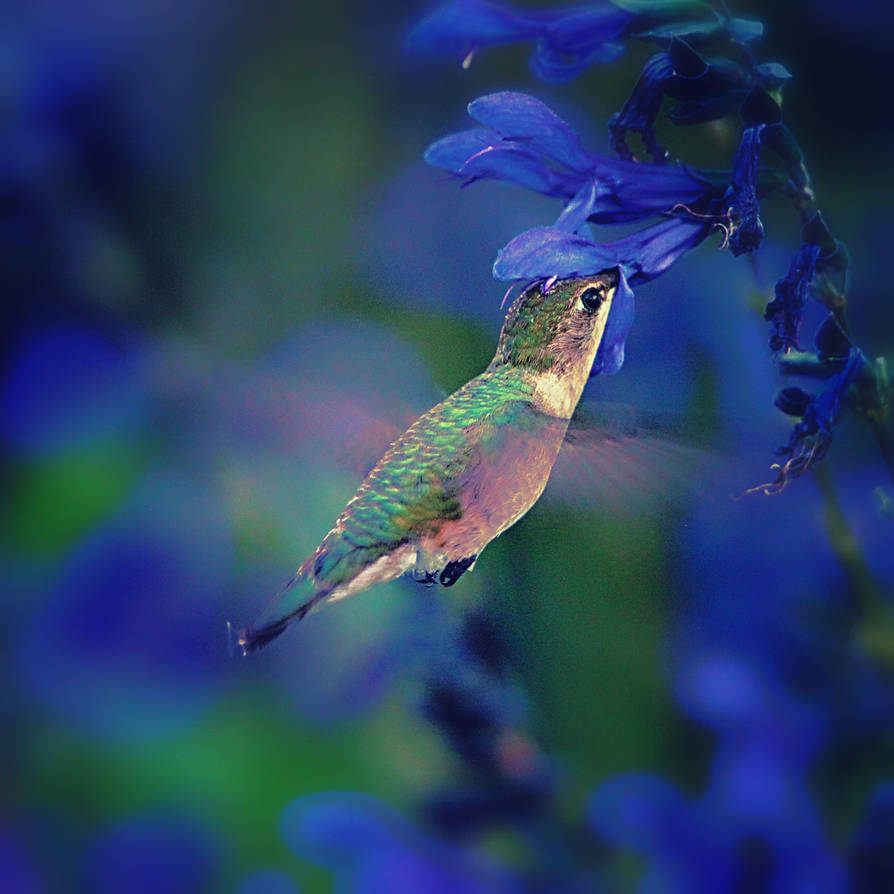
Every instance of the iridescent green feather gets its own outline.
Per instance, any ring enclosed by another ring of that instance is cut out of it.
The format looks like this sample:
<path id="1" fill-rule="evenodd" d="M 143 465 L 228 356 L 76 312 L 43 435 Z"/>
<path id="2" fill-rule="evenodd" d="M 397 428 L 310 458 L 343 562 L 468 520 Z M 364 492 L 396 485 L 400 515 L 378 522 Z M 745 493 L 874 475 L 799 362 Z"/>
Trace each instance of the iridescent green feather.
<path id="1" fill-rule="evenodd" d="M 319 585 L 333 587 L 354 577 L 359 571 L 398 546 L 425 535 L 435 533 L 444 521 L 461 519 L 460 493 L 467 473 L 502 426 L 516 422 L 530 407 L 531 389 L 516 370 L 505 368 L 481 374 L 421 417 L 390 449 L 367 477 L 337 523 L 316 552 L 309 569 Z"/>

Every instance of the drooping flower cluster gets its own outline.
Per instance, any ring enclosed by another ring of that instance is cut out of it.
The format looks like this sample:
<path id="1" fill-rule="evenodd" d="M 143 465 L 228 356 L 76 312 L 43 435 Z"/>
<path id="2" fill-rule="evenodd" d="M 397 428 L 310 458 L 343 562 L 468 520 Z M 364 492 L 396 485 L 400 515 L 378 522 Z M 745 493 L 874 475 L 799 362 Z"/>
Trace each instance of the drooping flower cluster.
<path id="1" fill-rule="evenodd" d="M 585 151 L 575 130 L 535 97 L 508 91 L 480 97 L 469 105 L 469 115 L 484 127 L 446 136 L 427 149 L 426 161 L 455 173 L 466 185 L 482 179 L 498 180 L 562 200 L 562 210 L 553 223 L 523 231 L 499 251 L 493 268 L 496 279 L 530 283 L 618 268 L 625 289 L 657 277 L 716 230 L 722 233 L 722 246 L 736 256 L 756 252 L 764 237 L 760 201 L 771 191 L 789 197 L 803 224 L 803 242 L 765 311 L 773 330 L 769 345 L 780 356 L 783 371 L 827 380 L 827 388 L 813 397 L 787 387 L 776 405 L 800 419 L 780 454 L 788 458 L 768 492 L 779 490 L 822 458 L 832 438 L 832 429 L 846 410 L 856 406 L 880 419 L 887 395 L 861 351 L 850 343 L 845 316 L 847 251 L 828 230 L 816 206 L 803 154 L 782 116 L 781 91 L 791 74 L 778 62 L 757 63 L 753 47 L 763 25 L 717 12 L 700 3 L 614 0 L 555 10 L 525 12 L 480 0 L 454 0 L 438 8 L 416 26 L 407 42 L 416 51 L 456 54 L 467 67 L 480 49 L 516 42 L 534 42 L 530 68 L 537 79 L 549 82 L 569 81 L 594 64 L 614 60 L 630 37 L 657 43 L 661 49 L 647 61 L 624 106 L 608 122 L 609 142 L 618 160 Z M 727 171 L 703 171 L 677 160 L 657 139 L 655 125 L 665 99 L 674 100 L 667 117 L 677 126 L 690 126 L 737 116 L 741 125 L 740 143 Z M 820 344 L 813 364 L 791 364 L 808 294 L 826 306 L 846 348 L 831 356 Z M 589 224 L 617 224 L 651 220 L 641 231 L 607 243 L 593 239 Z M 860 368 L 869 384 L 855 400 L 854 378 Z M 631 144 L 638 137 L 651 162 L 639 161 Z M 632 298 L 623 313 L 632 321 Z M 620 363 L 593 372 L 616 372 Z M 623 359 L 623 338 L 616 354 Z"/>

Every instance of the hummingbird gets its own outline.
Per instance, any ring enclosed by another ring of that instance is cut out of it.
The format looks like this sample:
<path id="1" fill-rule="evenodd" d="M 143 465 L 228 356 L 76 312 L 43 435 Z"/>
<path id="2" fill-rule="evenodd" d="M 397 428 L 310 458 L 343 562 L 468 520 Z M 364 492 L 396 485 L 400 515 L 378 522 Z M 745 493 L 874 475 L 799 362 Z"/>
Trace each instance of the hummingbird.
<path id="1" fill-rule="evenodd" d="M 529 285 L 512 303 L 504 320 L 494 357 L 486 369 L 427 412 L 396 439 L 366 477 L 333 526 L 256 623 L 229 633 L 243 656 L 257 651 L 313 610 L 411 572 L 418 581 L 450 587 L 475 564 L 485 547 L 528 512 L 544 491 L 600 347 L 621 277 L 617 267 L 594 275 Z"/>

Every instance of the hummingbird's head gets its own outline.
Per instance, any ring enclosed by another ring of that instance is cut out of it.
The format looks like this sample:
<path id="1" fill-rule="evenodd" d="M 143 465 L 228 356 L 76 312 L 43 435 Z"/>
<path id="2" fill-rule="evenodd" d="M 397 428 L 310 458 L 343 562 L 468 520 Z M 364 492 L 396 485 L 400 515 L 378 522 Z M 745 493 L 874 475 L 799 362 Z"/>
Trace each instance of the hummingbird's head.
<path id="1" fill-rule="evenodd" d="M 549 288 L 543 291 L 541 282 L 530 285 L 511 305 L 504 322 L 492 368 L 510 365 L 535 375 L 553 374 L 560 379 L 583 377 L 582 387 L 589 374 L 605 329 L 612 302 L 620 278 L 616 267 L 591 276 L 558 280 Z"/>

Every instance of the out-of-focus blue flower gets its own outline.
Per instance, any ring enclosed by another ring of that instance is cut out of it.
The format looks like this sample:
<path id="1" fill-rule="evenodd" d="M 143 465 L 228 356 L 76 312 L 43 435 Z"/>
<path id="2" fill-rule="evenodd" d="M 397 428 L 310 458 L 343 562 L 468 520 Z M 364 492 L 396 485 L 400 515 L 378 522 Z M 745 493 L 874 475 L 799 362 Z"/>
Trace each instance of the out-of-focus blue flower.
<path id="1" fill-rule="evenodd" d="M 678 693 L 685 707 L 717 731 L 719 739 L 709 787 L 703 796 L 691 802 L 671 785 L 655 777 L 633 775 L 616 778 L 596 789 L 589 812 L 594 829 L 604 838 L 644 853 L 649 865 L 642 891 L 716 892 L 744 890 L 844 892 L 845 884 L 841 864 L 829 845 L 807 788 L 806 769 L 822 737 L 822 727 L 814 713 L 786 698 L 747 664 L 727 655 L 705 656 L 683 670 Z"/>
<path id="2" fill-rule="evenodd" d="M 635 17 L 613 4 L 602 0 L 585 5 L 554 10 L 521 11 L 480 0 L 455 0 L 436 9 L 412 30 L 407 41 L 410 49 L 430 53 L 447 53 L 458 56 L 467 68 L 478 49 L 520 41 L 537 41 L 530 62 L 531 72 L 543 81 L 559 83 L 571 80 L 594 63 L 611 61 L 623 53 L 623 44 L 616 42 Z"/>
<path id="3" fill-rule="evenodd" d="M 426 672 L 426 687 L 420 713 L 433 725 L 465 768 L 466 783 L 444 786 L 426 799 L 425 815 L 437 830 L 450 837 L 467 838 L 480 829 L 503 824 L 522 829 L 552 815 L 556 775 L 551 763 L 526 731 L 527 701 L 512 679 L 506 646 L 497 623 L 483 612 L 467 613 L 459 630 L 454 632 L 450 651 L 442 653 Z"/>
<path id="4" fill-rule="evenodd" d="M 243 878 L 239 883 L 236 889 L 236 894 L 298 894 L 299 889 L 293 878 L 286 873 L 278 870 L 258 870 Z"/>
<path id="5" fill-rule="evenodd" d="M 729 241 L 729 247 L 733 254 L 737 256 L 757 250 L 763 237 L 763 225 L 759 215 L 759 203 L 757 195 L 757 176 L 761 137 L 765 124 L 756 124 L 745 128 L 734 161 L 732 183 L 728 191 Z"/>
<path id="6" fill-rule="evenodd" d="M 835 643 L 821 625 L 805 621 L 844 611 L 839 602 L 848 583 L 830 545 L 821 535 L 822 506 L 817 494 L 807 490 L 799 503 L 755 499 L 723 500 L 701 504 L 681 531 L 679 583 L 688 598 L 675 633 L 674 651 L 685 678 L 677 692 L 685 708 L 699 719 L 719 725 L 719 707 L 708 711 L 708 683 L 716 690 L 715 707 L 725 698 L 736 713 L 747 711 L 739 702 L 747 691 L 758 693 L 748 697 L 753 704 L 760 694 L 759 681 L 774 680 L 787 688 L 806 687 L 806 680 L 818 680 L 813 686 L 828 697 L 830 683 L 823 670 L 835 653 Z M 734 663 L 707 662 L 704 657 L 728 653 L 742 657 Z M 754 599 L 755 592 L 766 592 L 767 569 L 773 569 L 772 598 Z M 812 521 L 806 529 L 801 522 L 806 518 Z M 843 622 L 839 619 L 833 626 L 840 630 Z M 760 530 L 760 539 L 748 536 Z M 747 483 L 747 471 L 739 474 Z"/>
<path id="7" fill-rule="evenodd" d="M 25 687 L 54 714 L 76 729 L 115 739 L 137 740 L 163 735 L 194 720 L 211 699 L 225 667 L 221 594 L 226 593 L 231 545 L 222 521 L 222 508 L 193 482 L 165 474 L 149 478 L 116 516 L 82 540 L 62 566 L 55 587 L 22 626 L 16 648 L 18 671 Z"/>
<path id="8" fill-rule="evenodd" d="M 488 128 L 460 132 L 444 138 L 431 145 L 424 155 L 428 163 L 458 173 L 469 183 L 479 179 L 493 179 L 518 185 L 551 196 L 589 206 L 583 219 L 598 223 L 615 223 L 639 220 L 671 210 L 676 204 L 692 204 L 709 189 L 710 184 L 689 170 L 674 165 L 652 165 L 608 158 L 584 150 L 577 132 L 543 103 L 523 93 L 502 92 L 485 96 L 469 103 L 469 115 Z"/>
<path id="9" fill-rule="evenodd" d="M 282 814 L 280 825 L 282 837 L 297 856 L 330 868 L 335 873 L 337 890 L 354 894 L 375 894 L 386 891 L 396 894 L 415 894 L 420 891 L 449 894 L 460 891 L 472 894 L 497 894 L 521 891 L 521 885 L 505 870 L 467 851 L 445 845 L 411 827 L 404 819 L 386 805 L 369 796 L 346 792 L 329 792 L 301 798 L 289 805 Z"/>
<path id="10" fill-rule="evenodd" d="M 849 849 L 850 889 L 851 894 L 873 894 L 886 890 L 894 876 L 894 782 L 886 781 L 875 790 L 865 813 L 861 820 Z"/>
<path id="11" fill-rule="evenodd" d="M 2 827 L 0 831 L 0 878 L 4 890 L 10 894 L 37 894 L 45 890 L 43 883 L 32 861 L 25 852 L 19 839 L 12 828 Z"/>
<path id="12" fill-rule="evenodd" d="M 178 813 L 159 813 L 138 816 L 121 820 L 97 835 L 88 847 L 84 860 L 84 889 L 99 894 L 118 894 L 123 891 L 131 891 L 137 894 L 158 894 L 162 892 L 190 894 L 209 889 L 215 875 L 219 848 L 210 830 L 189 817 Z"/>
<path id="13" fill-rule="evenodd" d="M 770 338 L 770 348 L 774 351 L 798 349 L 798 334 L 808 291 L 820 250 L 819 245 L 803 244 L 794 257 L 788 274 L 775 285 L 775 299 L 768 304 L 765 311 L 765 319 L 772 323 L 775 331 Z"/>
<path id="14" fill-rule="evenodd" d="M 149 401 L 142 379 L 139 359 L 132 347 L 114 344 L 95 331 L 81 327 L 51 329 L 35 334 L 24 342 L 12 358 L 9 373 L 4 383 L 2 397 L 2 430 L 6 442 L 16 450 L 39 455 L 50 455 L 132 432 L 147 417 Z"/>

